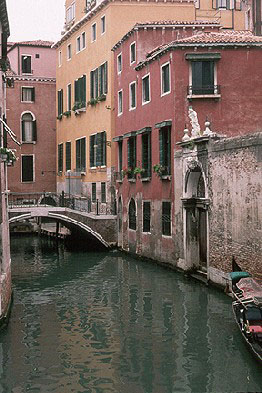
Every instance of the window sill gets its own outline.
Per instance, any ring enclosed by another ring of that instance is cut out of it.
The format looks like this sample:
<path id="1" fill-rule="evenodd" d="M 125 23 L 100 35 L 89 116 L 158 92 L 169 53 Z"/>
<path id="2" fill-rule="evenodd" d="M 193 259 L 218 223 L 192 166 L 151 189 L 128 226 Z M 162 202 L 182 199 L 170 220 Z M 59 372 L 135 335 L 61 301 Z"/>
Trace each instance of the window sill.
<path id="1" fill-rule="evenodd" d="M 187 99 L 191 100 L 192 99 L 217 99 L 221 98 L 221 94 L 194 94 L 190 95 L 187 95 Z"/>
<path id="2" fill-rule="evenodd" d="M 86 176 L 86 172 L 85 171 L 81 171 L 81 176 Z"/>
<path id="3" fill-rule="evenodd" d="M 22 141 L 22 144 L 36 144 L 36 141 Z"/>
<path id="4" fill-rule="evenodd" d="M 75 115 L 77 115 L 83 112 L 86 112 L 86 107 L 81 108 L 77 109 L 74 111 Z"/>
<path id="5" fill-rule="evenodd" d="M 171 181 L 172 176 L 170 175 L 165 175 L 161 176 L 161 178 L 162 180 L 166 180 Z"/>
<path id="6" fill-rule="evenodd" d="M 116 180 L 116 183 L 122 184 L 123 182 L 123 180 Z"/>
<path id="7" fill-rule="evenodd" d="M 31 104 L 35 102 L 36 101 L 21 101 L 21 103 L 30 103 Z"/>
<path id="8" fill-rule="evenodd" d="M 151 177 L 144 177 L 146 178 L 141 178 L 142 183 L 143 182 L 147 182 L 151 181 Z"/>
<path id="9" fill-rule="evenodd" d="M 128 179 L 128 182 L 133 183 L 137 182 L 136 181 L 136 179 Z"/>

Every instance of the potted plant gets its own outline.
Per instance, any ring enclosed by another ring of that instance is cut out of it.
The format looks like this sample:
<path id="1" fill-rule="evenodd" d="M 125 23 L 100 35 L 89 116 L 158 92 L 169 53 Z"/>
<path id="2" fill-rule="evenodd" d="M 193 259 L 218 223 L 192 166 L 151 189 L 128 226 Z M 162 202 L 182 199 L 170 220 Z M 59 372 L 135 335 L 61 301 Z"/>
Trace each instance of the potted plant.
<path id="1" fill-rule="evenodd" d="M 66 110 L 63 114 L 64 116 L 68 118 L 69 117 L 71 116 L 71 110 L 67 111 Z"/>
<path id="2" fill-rule="evenodd" d="M 10 149 L 1 147 L 0 150 L 0 157 L 2 161 L 6 161 L 9 164 L 13 165 L 17 158 L 15 154 L 16 149 Z"/>
<path id="3" fill-rule="evenodd" d="M 106 94 L 104 94 L 100 95 L 97 99 L 97 101 L 105 101 L 106 99 Z"/>
<path id="4" fill-rule="evenodd" d="M 155 164 L 153 167 L 153 171 L 161 178 L 162 176 L 167 174 L 167 167 L 160 164 Z"/>

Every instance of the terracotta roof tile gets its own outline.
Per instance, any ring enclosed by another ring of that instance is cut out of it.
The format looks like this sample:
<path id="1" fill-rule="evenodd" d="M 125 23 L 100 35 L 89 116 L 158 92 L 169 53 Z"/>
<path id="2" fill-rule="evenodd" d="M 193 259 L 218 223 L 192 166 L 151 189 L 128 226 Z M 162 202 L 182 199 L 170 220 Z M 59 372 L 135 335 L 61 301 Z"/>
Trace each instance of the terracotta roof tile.
<path id="1" fill-rule="evenodd" d="M 54 44 L 53 43 L 52 41 L 36 40 L 33 40 L 35 41 L 22 41 L 18 42 L 8 43 L 8 47 L 11 43 L 14 46 L 19 46 L 17 45 L 26 46 L 33 46 L 46 47 L 50 47 Z"/>

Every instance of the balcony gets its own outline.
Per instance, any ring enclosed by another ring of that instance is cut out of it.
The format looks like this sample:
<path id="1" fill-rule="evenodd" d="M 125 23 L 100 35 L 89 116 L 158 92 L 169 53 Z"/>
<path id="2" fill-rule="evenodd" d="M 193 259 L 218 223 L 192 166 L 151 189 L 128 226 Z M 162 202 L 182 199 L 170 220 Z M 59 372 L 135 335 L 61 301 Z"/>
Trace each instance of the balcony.
<path id="1" fill-rule="evenodd" d="M 213 85 L 197 86 L 193 86 L 191 85 L 187 87 L 187 98 L 190 99 L 209 98 L 214 98 L 216 99 L 221 97 L 220 90 L 220 85 Z"/>

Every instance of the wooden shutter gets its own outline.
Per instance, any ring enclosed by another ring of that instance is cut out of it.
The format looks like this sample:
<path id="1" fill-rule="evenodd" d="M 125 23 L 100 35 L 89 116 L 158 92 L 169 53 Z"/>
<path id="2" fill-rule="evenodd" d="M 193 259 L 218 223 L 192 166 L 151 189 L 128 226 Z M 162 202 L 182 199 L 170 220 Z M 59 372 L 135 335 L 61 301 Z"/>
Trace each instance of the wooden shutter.
<path id="1" fill-rule="evenodd" d="M 99 97 L 98 96 L 98 69 L 96 69 L 95 72 L 95 98 Z"/>
<path id="2" fill-rule="evenodd" d="M 80 140 L 76 140 L 76 170 L 79 171 L 80 171 Z"/>
<path id="3" fill-rule="evenodd" d="M 22 123 L 22 142 L 25 141 L 25 123 L 23 119 L 21 123 Z"/>
<path id="4" fill-rule="evenodd" d="M 159 131 L 159 161 L 160 165 L 164 166 L 164 161 L 163 144 L 163 131 L 161 128 Z"/>
<path id="5" fill-rule="evenodd" d="M 98 133 L 97 136 L 97 142 L 96 159 L 96 166 L 101 166 L 102 164 L 102 133 Z"/>
<path id="6" fill-rule="evenodd" d="M 95 135 L 91 135 L 90 138 L 89 154 L 90 160 L 90 167 L 94 167 L 95 166 L 94 159 L 94 149 L 95 139 Z"/>
<path id="7" fill-rule="evenodd" d="M 108 63 L 107 61 L 104 65 L 104 94 L 107 94 L 108 90 Z"/>
<path id="8" fill-rule="evenodd" d="M 106 132 L 104 132 L 106 131 L 102 132 L 102 154 L 101 165 L 106 165 L 106 145 L 107 147 L 106 142 Z"/>
<path id="9" fill-rule="evenodd" d="M 74 83 L 74 100 L 76 104 L 77 101 L 77 80 L 75 80 Z"/>
<path id="10" fill-rule="evenodd" d="M 71 170 L 71 142 L 66 142 L 66 170 Z"/>
<path id="11" fill-rule="evenodd" d="M 86 75 L 83 75 L 82 80 L 82 95 L 81 100 L 84 104 L 85 107 L 86 103 Z"/>
<path id="12" fill-rule="evenodd" d="M 167 130 L 167 174 L 171 174 L 171 130 L 169 127 Z"/>
<path id="13" fill-rule="evenodd" d="M 94 97 L 94 71 L 91 71 L 90 74 L 90 99 L 93 99 Z"/>
<path id="14" fill-rule="evenodd" d="M 103 91 L 102 78 L 102 73 L 103 71 L 102 66 L 103 65 L 99 66 L 98 71 L 98 79 L 99 83 L 98 81 L 99 89 L 99 96 L 102 95 Z"/>
<path id="15" fill-rule="evenodd" d="M 128 164 L 128 168 L 132 167 L 131 166 L 131 145 L 130 147 L 131 143 L 131 138 L 129 138 L 127 142 L 127 152 Z"/>
<path id="16" fill-rule="evenodd" d="M 35 99 L 35 88 L 33 87 L 31 91 L 32 91 L 31 94 L 31 98 L 34 103 Z"/>
<path id="17" fill-rule="evenodd" d="M 82 138 L 80 141 L 80 150 L 81 167 L 81 171 L 85 171 L 86 167 L 86 138 Z"/>
<path id="18" fill-rule="evenodd" d="M 35 120 L 33 121 L 32 122 L 32 139 L 35 143 L 37 140 L 37 133 L 36 120 Z"/>

